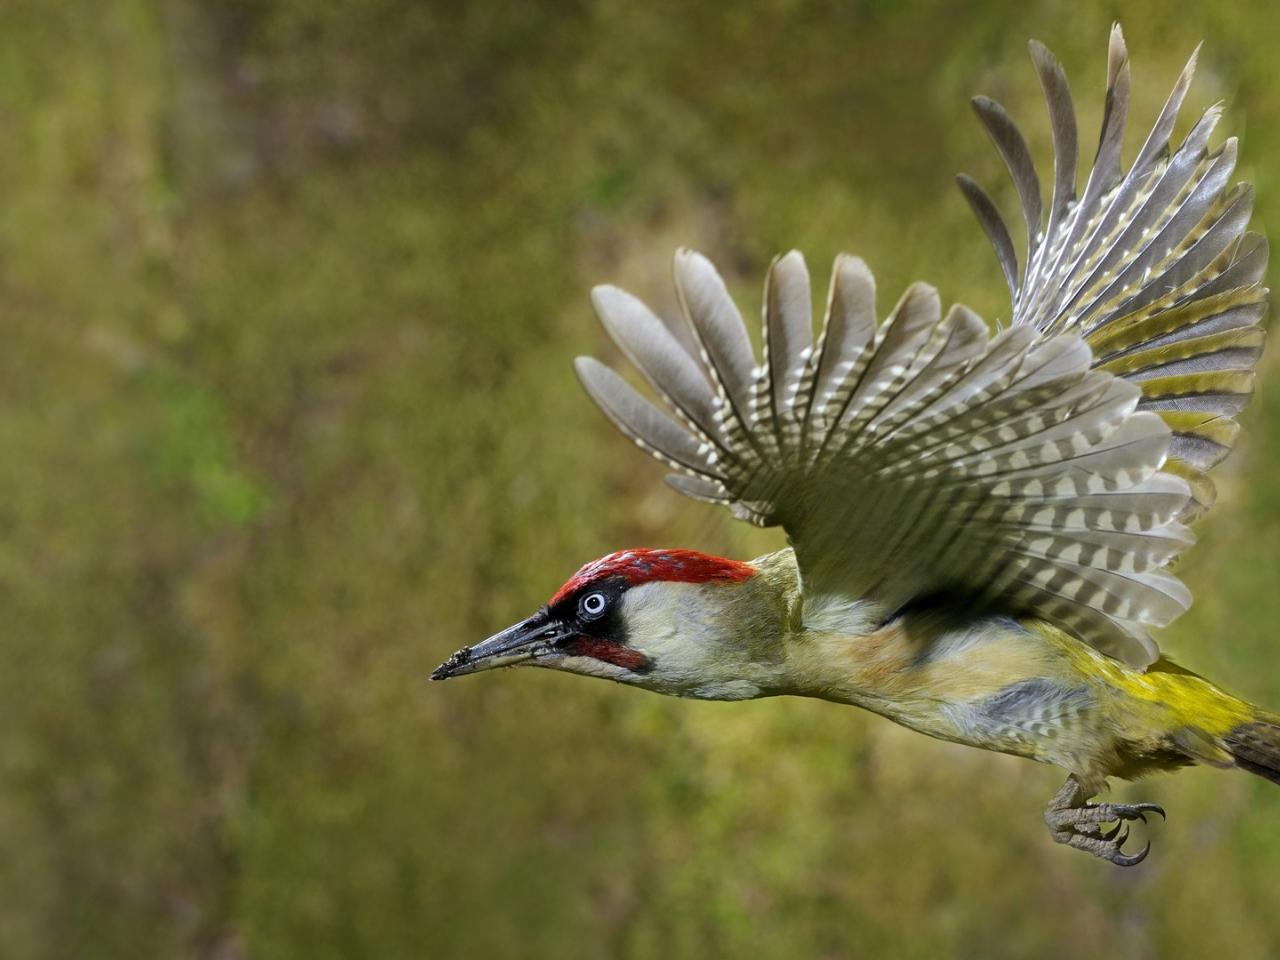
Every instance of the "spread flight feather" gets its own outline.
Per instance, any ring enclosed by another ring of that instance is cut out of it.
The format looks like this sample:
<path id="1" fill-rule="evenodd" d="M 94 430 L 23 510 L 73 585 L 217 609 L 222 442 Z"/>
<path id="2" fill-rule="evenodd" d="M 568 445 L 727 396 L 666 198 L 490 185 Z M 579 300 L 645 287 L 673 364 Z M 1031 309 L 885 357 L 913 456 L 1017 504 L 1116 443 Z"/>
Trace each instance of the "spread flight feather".
<path id="1" fill-rule="evenodd" d="M 765 285 L 761 362 L 725 284 L 704 256 L 678 251 L 674 270 L 677 295 L 692 336 L 682 340 L 638 299 L 614 287 L 597 287 L 592 301 L 608 333 L 670 409 L 669 416 L 599 361 L 579 357 L 578 376 L 601 409 L 642 448 L 677 471 L 672 486 L 692 497 L 724 504 L 753 524 L 782 526 L 797 554 L 806 620 L 861 599 L 888 615 L 921 598 L 942 594 L 993 609 L 1044 617 L 1132 666 L 1146 666 L 1159 655 L 1147 629 L 1166 624 L 1190 606 L 1190 594 L 1165 568 L 1193 539 L 1180 521 L 1209 506 L 1213 489 L 1204 473 L 1230 449 L 1262 342 L 1264 242 L 1245 231 L 1251 204 L 1247 188 L 1227 188 L 1235 156 L 1234 140 L 1210 153 L 1206 142 L 1219 111 L 1213 107 L 1172 154 L 1167 140 L 1191 79 L 1193 56 L 1130 170 L 1121 172 L 1120 148 L 1128 97 L 1128 59 L 1118 28 L 1111 34 L 1107 102 L 1097 157 L 1080 198 L 1075 197 L 1077 133 L 1066 77 L 1045 47 L 1031 45 L 1053 128 L 1055 174 L 1047 213 L 1026 141 L 1001 106 L 981 98 L 974 105 L 1014 180 L 1029 238 L 1021 273 L 1010 234 L 991 199 L 968 177 L 959 181 L 997 253 L 1013 297 L 1012 326 L 994 336 L 973 312 L 956 305 L 944 315 L 935 289 L 915 283 L 877 326 L 874 279 L 862 260 L 844 255 L 835 260 L 822 326 L 814 339 L 808 271 L 796 251 L 774 260 Z"/>

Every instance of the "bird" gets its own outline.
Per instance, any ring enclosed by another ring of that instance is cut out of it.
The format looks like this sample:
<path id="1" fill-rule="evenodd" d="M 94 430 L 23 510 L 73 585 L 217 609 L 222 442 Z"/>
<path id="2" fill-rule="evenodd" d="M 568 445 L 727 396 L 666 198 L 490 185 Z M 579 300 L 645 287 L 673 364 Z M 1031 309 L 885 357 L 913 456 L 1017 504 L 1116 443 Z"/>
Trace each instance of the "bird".
<path id="1" fill-rule="evenodd" d="M 943 310 L 935 288 L 915 282 L 878 321 L 874 275 L 857 256 L 837 256 L 817 332 L 806 261 L 795 250 L 773 260 L 765 279 L 759 357 L 726 284 L 706 257 L 681 248 L 672 268 L 681 317 L 660 318 L 636 297 L 614 286 L 597 286 L 590 299 L 605 330 L 666 410 L 590 356 L 576 358 L 576 373 L 590 398 L 635 445 L 671 469 L 670 486 L 760 527 L 781 526 L 789 546 L 744 562 L 681 548 L 622 549 L 582 566 L 532 616 L 446 659 L 430 676 L 438 681 L 508 665 L 542 667 L 620 682 L 675 697 L 731 701 L 795 694 L 860 707 L 930 737 L 1056 765 L 1068 774 L 1043 815 L 1053 840 L 1123 867 L 1141 863 L 1152 847 L 1126 851 L 1131 824 L 1165 812 L 1158 804 L 1107 802 L 1109 783 L 1196 764 L 1240 769 L 1280 784 L 1280 716 L 1239 698 L 1162 655 L 1151 635 L 1190 607 L 1191 595 L 1172 568 L 1194 539 L 1187 525 L 1210 509 L 1217 493 L 1209 472 L 1233 447 L 1264 343 L 1266 240 L 1250 230 L 1251 186 L 1231 181 L 1238 141 L 1209 145 L 1223 106 L 1209 106 L 1175 147 L 1170 139 L 1200 54 L 1195 49 L 1130 165 L 1120 162 L 1130 94 L 1130 57 L 1118 24 L 1109 37 L 1105 102 L 1095 161 L 1078 177 L 1079 133 L 1066 72 L 1044 44 L 1028 44 L 1052 133 L 1053 174 L 1046 197 L 1027 141 L 1002 105 L 980 96 L 971 105 L 1012 179 L 1027 236 L 1021 264 L 1009 226 L 988 194 L 965 174 L 957 181 L 995 253 L 1011 296 L 1009 321 L 993 329 L 963 304 Z"/>

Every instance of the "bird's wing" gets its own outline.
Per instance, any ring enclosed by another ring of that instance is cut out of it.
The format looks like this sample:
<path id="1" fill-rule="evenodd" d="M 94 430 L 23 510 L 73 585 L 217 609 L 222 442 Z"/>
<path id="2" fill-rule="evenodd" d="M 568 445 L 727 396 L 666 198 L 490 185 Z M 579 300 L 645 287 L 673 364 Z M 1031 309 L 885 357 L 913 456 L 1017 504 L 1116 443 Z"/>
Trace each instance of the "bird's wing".
<path id="1" fill-rule="evenodd" d="M 635 298 L 614 287 L 598 287 L 592 298 L 606 330 L 675 415 L 660 411 L 610 368 L 582 357 L 576 367 L 588 392 L 608 416 L 643 449 L 678 471 L 671 483 L 691 497 L 728 504 L 736 514 L 761 525 L 781 524 L 797 553 L 807 622 L 861 601 L 888 615 L 915 600 L 938 595 L 1046 617 L 1129 664 L 1146 665 L 1158 654 L 1145 629 L 1171 620 L 1190 604 L 1188 591 L 1162 567 L 1191 540 L 1177 520 L 1190 494 L 1184 481 L 1161 471 L 1171 432 L 1159 415 L 1135 411 L 1142 395 L 1138 385 L 1092 367 L 1093 353 L 1077 334 L 1043 337 L 1031 326 L 1015 326 L 993 337 L 978 316 L 958 305 L 942 317 L 936 291 L 920 283 L 910 288 L 882 324 L 876 325 L 873 278 L 860 259 L 837 258 L 822 331 L 814 343 L 809 278 L 802 257 L 794 252 L 774 261 L 765 286 L 762 361 L 758 363 L 740 314 L 710 262 L 684 250 L 675 257 L 675 281 L 694 347 Z"/>
<path id="2" fill-rule="evenodd" d="M 1229 183 L 1237 155 L 1234 137 L 1212 150 L 1208 141 L 1222 109 L 1212 105 L 1173 150 L 1169 139 L 1195 69 L 1196 54 L 1191 57 L 1128 171 L 1122 171 L 1120 155 L 1129 97 L 1129 63 L 1121 31 L 1114 26 L 1110 40 L 1106 101 L 1096 159 L 1077 197 L 1077 127 L 1068 86 L 1060 65 L 1042 45 L 1032 41 L 1031 54 L 1048 105 L 1054 148 L 1054 175 L 1047 213 L 1026 142 L 1004 109 L 989 99 L 975 98 L 974 107 L 1009 171 L 1022 206 L 1028 239 L 1022 276 L 1009 231 L 992 202 L 972 180 L 961 175 L 958 182 L 991 240 L 1012 294 L 1012 322 L 1048 337 L 1067 332 L 1081 335 L 1094 354 L 1093 366 L 1135 383 L 1142 390 L 1137 409 L 1158 412 L 1174 433 L 1165 469 L 1188 480 L 1193 496 L 1181 519 L 1190 519 L 1212 504 L 1215 488 L 1206 473 L 1229 452 L 1239 430 L 1235 418 L 1252 392 L 1268 292 L 1261 284 L 1268 254 L 1264 237 L 1245 231 L 1253 204 L 1249 185 Z"/>
<path id="3" fill-rule="evenodd" d="M 933 289 L 914 285 L 877 329 L 872 276 L 858 259 L 837 259 L 822 333 L 813 343 L 807 274 L 798 253 L 776 260 L 765 289 L 764 360 L 758 366 L 740 317 L 712 266 L 696 254 L 678 254 L 675 279 L 693 341 L 620 290 L 599 287 L 594 300 L 608 331 L 676 414 L 669 418 L 595 360 L 579 360 L 582 381 L 607 414 L 644 449 L 681 472 L 671 482 L 686 495 L 725 503 L 753 523 L 783 525 L 797 553 L 806 617 L 868 599 L 887 613 L 936 594 L 1043 616 L 1109 654 L 1141 667 L 1158 654 L 1145 629 L 1169 622 L 1190 604 L 1188 591 L 1164 568 L 1192 539 L 1179 522 L 1210 505 L 1214 492 L 1206 472 L 1230 450 L 1263 341 L 1265 241 L 1245 230 L 1252 205 L 1248 186 L 1229 187 L 1236 141 L 1211 150 L 1207 141 L 1221 110 L 1212 107 L 1172 151 L 1168 140 L 1191 79 L 1193 56 L 1127 173 L 1119 162 L 1129 84 L 1126 49 L 1118 28 L 1111 36 L 1107 98 L 1097 156 L 1077 197 L 1077 131 L 1062 68 L 1040 44 L 1031 47 L 1053 125 L 1055 172 L 1047 212 L 1026 143 L 1004 110 L 988 99 L 974 104 L 1014 179 L 1029 237 L 1022 273 L 1009 231 L 989 198 L 967 177 L 960 182 L 995 248 L 1013 296 L 1012 326 L 993 338 L 975 315 L 958 306 L 943 318 Z"/>

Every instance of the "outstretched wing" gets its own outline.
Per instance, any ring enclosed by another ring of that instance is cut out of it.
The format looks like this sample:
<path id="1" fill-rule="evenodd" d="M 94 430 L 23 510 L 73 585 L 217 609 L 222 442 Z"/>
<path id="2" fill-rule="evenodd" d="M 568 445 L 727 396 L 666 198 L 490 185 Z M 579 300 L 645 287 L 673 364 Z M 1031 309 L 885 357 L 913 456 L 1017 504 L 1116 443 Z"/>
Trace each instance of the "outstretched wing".
<path id="1" fill-rule="evenodd" d="M 1248 402 L 1264 337 L 1261 325 L 1269 292 L 1261 285 L 1268 252 L 1262 236 L 1245 232 L 1252 208 L 1252 189 L 1246 184 L 1229 185 L 1237 154 L 1234 137 L 1212 150 L 1208 140 L 1222 110 L 1217 104 L 1206 111 L 1175 150 L 1169 140 L 1195 68 L 1196 54 L 1191 57 L 1129 170 L 1122 172 L 1120 155 L 1129 97 L 1129 62 L 1120 27 L 1115 26 L 1110 39 L 1106 103 L 1096 159 L 1077 197 L 1077 127 L 1070 94 L 1061 66 L 1043 46 L 1033 41 L 1029 48 L 1048 106 L 1054 145 L 1054 176 L 1047 214 L 1027 144 L 1004 109 L 989 99 L 975 98 L 974 107 L 1009 170 L 1021 203 L 1028 239 L 1022 276 L 1009 231 L 988 196 L 967 176 L 958 181 L 993 244 L 1012 295 L 1012 324 L 1030 326 L 1046 337 L 1065 332 L 1079 333 L 1094 353 L 1093 365 L 1139 385 L 1138 409 L 1158 412 L 1174 432 L 1166 470 L 1186 478 L 1194 494 L 1182 518 L 1187 520 L 1212 504 L 1215 489 L 1206 472 L 1228 453 L 1239 430 L 1234 418 Z"/>
<path id="2" fill-rule="evenodd" d="M 813 341 L 809 279 L 802 257 L 793 252 L 774 262 L 766 282 L 763 360 L 758 364 L 741 317 L 712 265 L 698 254 L 681 251 L 675 259 L 675 282 L 696 350 L 631 295 L 610 286 L 595 289 L 593 301 L 608 332 L 675 415 L 660 411 L 611 369 L 587 357 L 576 364 L 585 388 L 610 418 L 642 448 L 678 471 L 672 485 L 693 497 L 724 503 L 758 525 L 783 525 L 795 550 L 803 584 L 805 620 L 863 601 L 885 616 L 918 598 L 941 594 L 1051 619 L 1108 653 L 1141 666 L 1157 656 L 1145 628 L 1167 622 L 1189 606 L 1189 593 L 1161 567 L 1191 541 L 1175 519 L 1189 498 L 1186 483 L 1161 471 L 1171 432 L 1158 415 L 1134 412 L 1142 394 L 1136 385 L 1091 367 L 1093 355 L 1077 334 L 1043 337 L 1030 326 L 1013 327 L 993 337 L 978 316 L 957 305 L 942 319 L 937 292 L 922 283 L 912 286 L 877 328 L 873 277 L 860 259 L 837 258 L 821 334 Z"/>

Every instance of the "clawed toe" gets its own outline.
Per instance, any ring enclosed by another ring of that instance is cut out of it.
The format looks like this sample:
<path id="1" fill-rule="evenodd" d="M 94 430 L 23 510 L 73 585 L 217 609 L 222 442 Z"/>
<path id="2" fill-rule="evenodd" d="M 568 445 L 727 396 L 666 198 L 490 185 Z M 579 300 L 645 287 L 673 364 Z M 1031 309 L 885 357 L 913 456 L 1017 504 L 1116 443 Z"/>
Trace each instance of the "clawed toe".
<path id="1" fill-rule="evenodd" d="M 1119 866 L 1133 866 L 1143 861 L 1151 850 L 1149 841 L 1142 850 L 1132 854 L 1125 853 L 1123 847 L 1131 835 L 1128 823 L 1120 823 L 1106 831 L 1099 831 L 1095 825 L 1083 828 L 1073 828 L 1054 833 L 1054 839 L 1077 849 L 1083 850 Z"/>
<path id="2" fill-rule="evenodd" d="M 1139 803 L 1132 806 L 1140 811 L 1158 814 L 1162 820 L 1167 821 L 1167 816 L 1165 811 L 1160 805 L 1152 803 Z M 1146 821 L 1144 816 L 1143 820 Z"/>
<path id="3" fill-rule="evenodd" d="M 1137 854 L 1127 855 L 1117 850 L 1115 856 L 1109 858 L 1112 863 L 1121 866 L 1134 866 L 1143 861 L 1149 853 L 1151 845 L 1149 840 Z"/>
<path id="4" fill-rule="evenodd" d="M 1119 804 L 1104 803 L 1094 804 L 1085 802 L 1085 795 L 1077 783 L 1072 790 L 1073 780 L 1052 801 L 1045 813 L 1045 819 L 1056 842 L 1080 849 L 1120 866 L 1132 866 L 1142 862 L 1150 852 L 1150 842 L 1136 853 L 1130 854 L 1123 852 L 1123 846 L 1130 836 L 1129 822 L 1136 821 L 1147 823 L 1146 813 L 1154 813 L 1167 820 L 1165 811 L 1159 805 L 1151 803 Z M 1104 830 L 1102 825 L 1115 821 L 1113 826 Z"/>

